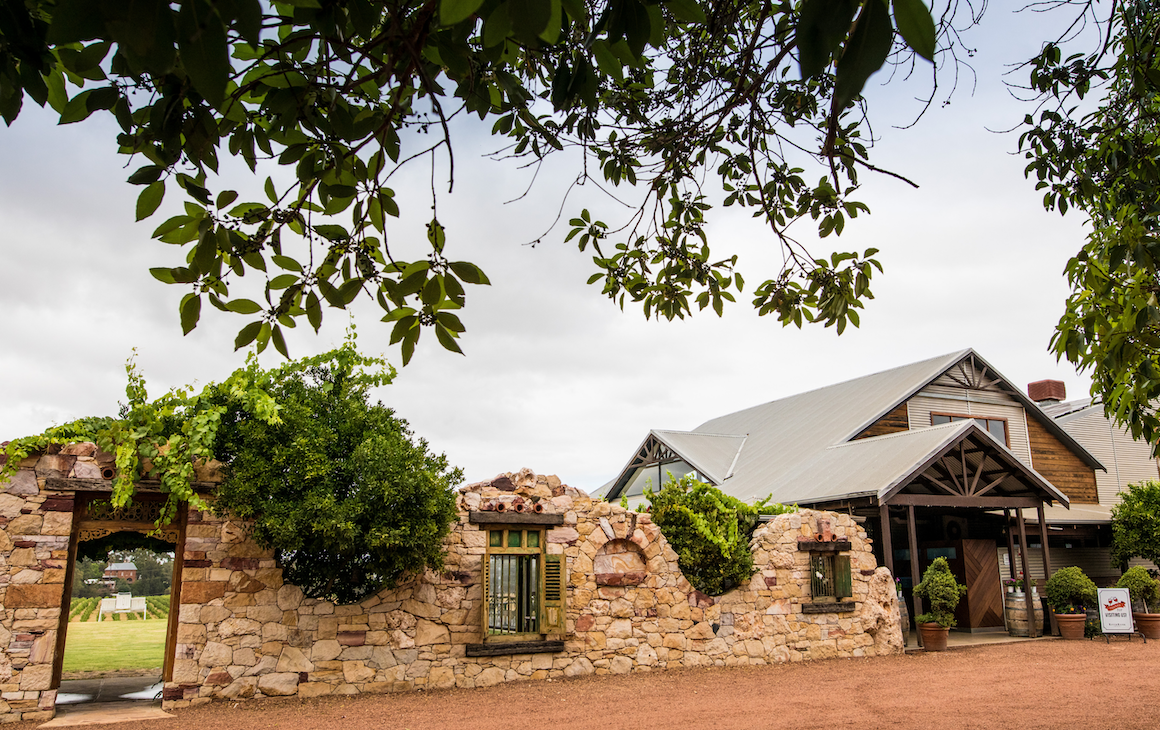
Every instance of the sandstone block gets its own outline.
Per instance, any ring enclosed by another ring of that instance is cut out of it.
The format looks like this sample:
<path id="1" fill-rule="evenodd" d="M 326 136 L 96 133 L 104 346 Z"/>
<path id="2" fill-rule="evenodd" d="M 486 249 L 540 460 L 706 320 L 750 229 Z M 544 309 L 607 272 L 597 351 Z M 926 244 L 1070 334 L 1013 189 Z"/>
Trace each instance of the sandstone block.
<path id="1" fill-rule="evenodd" d="M 333 693 L 334 689 L 333 685 L 323 682 L 308 682 L 298 685 L 298 696 L 302 698 L 307 698 L 323 696 Z"/>
<path id="2" fill-rule="evenodd" d="M 449 631 L 446 626 L 429 621 L 420 619 L 417 625 L 414 642 L 416 646 L 422 646 L 434 644 L 449 643 L 450 639 Z"/>
<path id="3" fill-rule="evenodd" d="M 450 667 L 433 667 L 428 674 L 428 686 L 441 689 L 453 687 L 455 684 L 454 670 Z"/>
<path id="4" fill-rule="evenodd" d="M 221 597 L 225 594 L 226 582 L 188 582 L 181 585 L 181 604 L 204 604 Z"/>
<path id="5" fill-rule="evenodd" d="M 21 691 L 29 691 L 46 690 L 50 689 L 52 674 L 52 664 L 31 664 L 25 666 L 20 675 L 20 681 L 19 686 Z"/>
<path id="6" fill-rule="evenodd" d="M 179 684 L 198 684 L 200 681 L 200 668 L 196 661 L 184 659 L 178 659 L 174 662 L 172 682 Z"/>
<path id="7" fill-rule="evenodd" d="M 26 469 L 22 469 L 13 474 L 6 482 L 0 482 L 0 488 L 3 488 L 6 493 L 12 495 L 33 495 L 39 492 L 35 471 Z M 17 508 L 15 513 L 19 514 L 19 508 Z"/>
<path id="8" fill-rule="evenodd" d="M 286 696 L 296 694 L 300 677 L 297 673 L 281 672 L 273 672 L 259 677 L 257 684 L 258 690 L 264 694 L 272 696 Z"/>
<path id="9" fill-rule="evenodd" d="M 203 667 L 223 667 L 232 664 L 233 651 L 232 647 L 222 643 L 212 641 L 207 643 L 200 656 L 198 662 Z"/>
<path id="10" fill-rule="evenodd" d="M 289 584 L 284 584 L 278 589 L 277 596 L 277 606 L 283 610 L 295 610 L 301 605 L 303 598 L 303 592 L 299 587 Z"/>
<path id="11" fill-rule="evenodd" d="M 570 663 L 564 670 L 564 674 L 569 677 L 584 676 L 592 674 L 595 670 L 591 662 L 585 657 L 579 657 Z"/>
<path id="12" fill-rule="evenodd" d="M 56 608 L 60 606 L 64 588 L 58 584 L 29 584 L 27 585 L 10 585 L 7 590 L 4 601 L 4 607 L 8 609 L 29 608 Z"/>
<path id="13" fill-rule="evenodd" d="M 259 679 L 258 677 L 250 676 L 246 676 L 238 678 L 221 691 L 221 697 L 233 699 L 239 698 L 250 698 L 255 695 Z"/>
<path id="14" fill-rule="evenodd" d="M 338 657 L 342 651 L 342 647 L 335 639 L 317 641 L 313 644 L 311 652 L 311 657 L 313 661 L 329 661 Z"/>
<path id="15" fill-rule="evenodd" d="M 506 675 L 503 669 L 496 667 L 488 667 L 474 677 L 474 682 L 476 687 L 485 687 L 492 686 L 504 681 Z"/>
<path id="16" fill-rule="evenodd" d="M 255 621 L 244 618 L 230 618 L 221 622 L 218 626 L 219 635 L 224 638 L 243 635 L 257 635 L 261 633 L 262 629 L 262 625 Z"/>
<path id="17" fill-rule="evenodd" d="M 346 681 L 352 684 L 366 682 L 374 678 L 376 672 L 374 669 L 367 667 L 364 661 L 343 661 L 343 675 Z"/>
<path id="18" fill-rule="evenodd" d="M 309 672 L 314 670 L 314 665 L 303 653 L 300 649 L 290 646 L 284 647 L 279 658 L 276 670 L 278 672 Z"/>

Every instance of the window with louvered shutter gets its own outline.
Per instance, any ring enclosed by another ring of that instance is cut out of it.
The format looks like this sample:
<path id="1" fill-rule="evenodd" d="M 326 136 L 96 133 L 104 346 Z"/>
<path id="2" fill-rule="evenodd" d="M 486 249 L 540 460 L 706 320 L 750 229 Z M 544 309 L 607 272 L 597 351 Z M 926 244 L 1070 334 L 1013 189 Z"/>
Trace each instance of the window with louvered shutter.
<path id="1" fill-rule="evenodd" d="M 545 542 L 543 529 L 520 526 L 497 526 L 488 530 L 487 550 L 482 571 L 484 593 L 483 620 L 485 640 L 564 632 L 564 601 L 566 593 L 563 556 L 544 554 Z"/>

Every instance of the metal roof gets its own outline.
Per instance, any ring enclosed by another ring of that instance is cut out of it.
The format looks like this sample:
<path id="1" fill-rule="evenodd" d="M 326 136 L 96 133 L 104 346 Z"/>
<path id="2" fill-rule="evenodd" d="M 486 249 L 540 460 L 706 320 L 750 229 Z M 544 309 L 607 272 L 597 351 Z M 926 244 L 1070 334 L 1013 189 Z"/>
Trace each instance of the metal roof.
<path id="1" fill-rule="evenodd" d="M 132 562 L 126 562 L 124 563 L 114 563 L 108 566 L 105 570 L 130 571 L 128 570 L 136 571 L 137 567 Z"/>
<path id="2" fill-rule="evenodd" d="M 772 493 L 775 501 L 810 502 L 858 494 L 878 493 L 906 470 L 906 461 L 913 467 L 925 453 L 934 452 L 953 429 L 919 429 L 899 438 L 894 435 L 851 441 L 863 431 L 962 360 L 972 356 L 999 379 L 1005 391 L 1021 403 L 1027 412 L 1095 469 L 1104 467 L 1039 407 L 970 348 L 759 405 L 707 421 L 690 432 L 650 432 L 655 435 L 666 434 L 666 445 L 696 468 L 696 458 L 714 458 L 714 468 L 719 470 L 729 443 L 727 436 L 746 437 L 733 462 L 732 476 L 713 482 L 731 495 L 746 501 L 763 498 Z M 608 491 L 609 498 L 617 498 L 635 464 L 631 459 Z M 1013 457 L 1034 479 L 1050 486 L 1045 479 Z M 1067 499 L 1052 489 L 1065 504 Z"/>
<path id="3" fill-rule="evenodd" d="M 747 439 L 746 435 L 653 430 L 651 434 L 683 458 L 703 476 L 708 477 L 711 482 L 718 484 L 731 477 L 737 460 Z"/>

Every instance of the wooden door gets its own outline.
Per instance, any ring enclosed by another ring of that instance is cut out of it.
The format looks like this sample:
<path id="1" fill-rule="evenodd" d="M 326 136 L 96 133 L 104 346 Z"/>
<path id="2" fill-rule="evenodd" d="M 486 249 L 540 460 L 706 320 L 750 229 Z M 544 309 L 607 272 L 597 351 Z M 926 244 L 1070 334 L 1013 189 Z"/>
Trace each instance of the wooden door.
<path id="1" fill-rule="evenodd" d="M 968 607 L 967 624 L 960 623 L 960 627 L 972 629 L 999 627 L 1004 626 L 1003 599 L 995 542 L 991 540 L 962 540 L 960 553 L 963 566 L 963 578 L 968 590 L 964 601 Z"/>

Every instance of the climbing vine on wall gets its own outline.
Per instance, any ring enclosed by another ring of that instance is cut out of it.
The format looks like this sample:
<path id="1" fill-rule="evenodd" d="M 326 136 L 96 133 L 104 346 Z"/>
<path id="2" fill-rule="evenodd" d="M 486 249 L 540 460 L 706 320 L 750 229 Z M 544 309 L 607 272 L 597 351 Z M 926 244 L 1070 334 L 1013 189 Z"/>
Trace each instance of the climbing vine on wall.
<path id="1" fill-rule="evenodd" d="M 659 492 L 645 491 L 653 520 L 678 555 L 680 569 L 694 587 L 710 596 L 721 595 L 749 578 L 755 570 L 749 542 L 760 516 L 796 511 L 796 508 L 770 502 L 769 498 L 750 505 L 726 494 L 716 487 L 694 479 L 691 474 L 674 480 L 672 474 Z"/>

